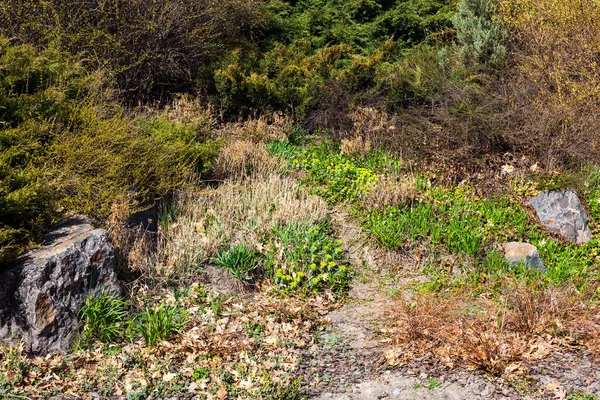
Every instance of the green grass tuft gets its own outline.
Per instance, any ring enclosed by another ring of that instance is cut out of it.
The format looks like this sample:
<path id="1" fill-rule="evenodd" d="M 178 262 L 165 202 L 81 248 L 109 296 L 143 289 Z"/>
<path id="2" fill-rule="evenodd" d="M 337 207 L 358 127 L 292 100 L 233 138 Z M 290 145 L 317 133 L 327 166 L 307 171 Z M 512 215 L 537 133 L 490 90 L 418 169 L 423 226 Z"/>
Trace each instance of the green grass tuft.
<path id="1" fill-rule="evenodd" d="M 145 340 L 148 346 L 153 346 L 162 340 L 166 340 L 176 334 L 180 334 L 187 324 L 187 312 L 176 305 L 167 305 L 163 304 L 158 307 L 143 310 L 139 315 L 135 322 L 138 331 Z"/>
<path id="2" fill-rule="evenodd" d="M 117 297 L 111 293 L 103 292 L 96 296 L 89 295 L 86 300 L 84 307 L 79 311 L 79 318 L 83 325 L 79 339 L 80 345 L 87 346 L 91 345 L 96 340 L 106 344 L 116 342 L 126 337 L 130 322 L 128 319 L 127 304 L 123 299 Z"/>

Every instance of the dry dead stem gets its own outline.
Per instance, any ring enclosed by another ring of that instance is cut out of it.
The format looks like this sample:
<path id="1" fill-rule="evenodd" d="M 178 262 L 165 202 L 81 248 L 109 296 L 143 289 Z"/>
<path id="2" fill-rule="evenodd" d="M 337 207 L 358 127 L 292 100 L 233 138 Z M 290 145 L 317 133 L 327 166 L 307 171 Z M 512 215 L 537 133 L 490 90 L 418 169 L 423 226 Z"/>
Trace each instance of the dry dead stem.
<path id="1" fill-rule="evenodd" d="M 598 308 L 583 302 L 584 295 L 568 288 L 535 289 L 519 284 L 507 285 L 499 300 L 461 293 L 443 295 L 437 294 L 418 295 L 410 302 L 402 302 L 399 306 L 394 321 L 386 332 L 392 343 L 385 353 L 387 361 L 393 365 L 401 365 L 412 358 L 432 354 L 449 367 L 461 365 L 480 370 L 495 376 L 504 376 L 523 371 L 523 362 L 541 360 L 548 356 L 553 349 L 578 347 L 582 346 L 598 355 Z"/>
<path id="2" fill-rule="evenodd" d="M 328 215 L 327 205 L 320 198 L 309 195 L 301 189 L 298 183 L 289 178 L 276 175 L 260 178 L 254 178 L 242 181 L 228 181 L 216 189 L 207 189 L 196 192 L 185 192 L 179 194 L 174 206 L 174 219 L 167 228 L 160 231 L 156 253 L 138 267 L 153 278 L 161 278 L 167 281 L 183 277 L 197 275 L 201 265 L 209 261 L 225 246 L 229 244 L 248 243 L 254 246 L 260 246 L 259 238 L 280 224 L 293 223 L 318 223 L 324 221 Z"/>

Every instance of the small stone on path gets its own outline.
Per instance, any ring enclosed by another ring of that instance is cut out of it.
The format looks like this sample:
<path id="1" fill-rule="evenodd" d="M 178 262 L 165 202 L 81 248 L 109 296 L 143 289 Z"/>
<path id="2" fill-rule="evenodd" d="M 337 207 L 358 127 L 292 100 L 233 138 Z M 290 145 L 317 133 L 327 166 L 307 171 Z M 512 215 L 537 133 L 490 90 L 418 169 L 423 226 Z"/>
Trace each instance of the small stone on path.
<path id="1" fill-rule="evenodd" d="M 502 245 L 506 261 L 513 267 L 522 263 L 530 268 L 545 272 L 545 267 L 536 247 L 528 243 L 514 242 L 509 242 Z"/>

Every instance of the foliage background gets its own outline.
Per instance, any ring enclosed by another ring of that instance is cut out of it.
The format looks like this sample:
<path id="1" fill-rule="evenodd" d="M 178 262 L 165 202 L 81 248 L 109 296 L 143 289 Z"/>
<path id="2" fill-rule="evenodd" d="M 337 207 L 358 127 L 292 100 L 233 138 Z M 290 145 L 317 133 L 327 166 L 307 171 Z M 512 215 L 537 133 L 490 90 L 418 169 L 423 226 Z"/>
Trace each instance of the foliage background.
<path id="1" fill-rule="evenodd" d="M 459 0 L 313 0 L 291 1 L 188 0 L 126 1 L 0 0 L 0 27 L 2 55 L 0 113 L 2 143 L 4 210 L 2 241 L 13 256 L 59 215 L 68 210 L 88 211 L 102 219 L 117 200 L 126 204 L 165 194 L 197 172 L 208 169 L 217 147 L 209 140 L 217 123 L 259 116 L 272 123 L 273 112 L 283 112 L 304 129 L 326 131 L 337 141 L 386 148 L 400 154 L 467 174 L 503 160 L 507 153 L 535 160 L 548 169 L 577 168 L 600 159 L 597 100 L 598 9 L 593 1 Z M 172 113 L 174 94 L 182 92 L 198 99 L 184 121 Z M 213 108 L 213 115 L 206 114 L 198 104 Z"/>

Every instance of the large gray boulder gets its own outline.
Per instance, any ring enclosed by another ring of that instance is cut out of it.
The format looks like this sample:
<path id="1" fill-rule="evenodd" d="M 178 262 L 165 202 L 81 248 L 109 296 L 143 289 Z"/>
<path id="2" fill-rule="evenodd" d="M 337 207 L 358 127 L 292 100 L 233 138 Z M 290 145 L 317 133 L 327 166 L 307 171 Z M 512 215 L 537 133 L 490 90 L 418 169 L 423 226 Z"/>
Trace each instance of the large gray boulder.
<path id="1" fill-rule="evenodd" d="M 543 227 L 556 234 L 573 243 L 581 244 L 589 242 L 593 236 L 588 226 L 589 220 L 588 215 L 575 192 L 571 188 L 563 191 L 555 190 L 544 192 L 526 202 L 534 208 Z"/>
<path id="2" fill-rule="evenodd" d="M 84 303 L 88 293 L 97 294 L 103 290 L 115 293 L 120 292 L 115 273 L 115 251 L 109 240 L 107 232 L 101 229 L 95 229 L 85 217 L 75 217 L 48 235 L 44 247 L 29 252 L 12 268 L 0 272 L 0 340 L 6 341 L 22 339 L 28 352 L 35 354 L 42 354 L 64 352 L 72 345 L 74 332 L 78 326 L 78 313 Z"/>

